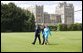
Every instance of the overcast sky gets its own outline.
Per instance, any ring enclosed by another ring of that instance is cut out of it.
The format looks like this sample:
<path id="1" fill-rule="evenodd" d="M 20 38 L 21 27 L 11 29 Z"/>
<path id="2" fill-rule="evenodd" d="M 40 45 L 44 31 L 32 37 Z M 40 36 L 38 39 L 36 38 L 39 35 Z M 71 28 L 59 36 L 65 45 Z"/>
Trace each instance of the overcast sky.
<path id="1" fill-rule="evenodd" d="M 55 11 L 56 9 L 55 8 L 58 3 L 61 3 L 65 1 L 1 1 L 1 3 L 7 4 L 11 2 L 15 3 L 15 5 L 17 5 L 19 7 L 26 9 L 30 6 L 33 5 L 44 5 L 44 12 L 48 12 L 50 14 L 55 14 L 56 12 Z M 74 5 L 74 11 L 81 10 L 82 10 L 82 1 L 66 1 L 64 2 L 71 3 Z M 73 22 L 78 23 L 82 23 L 82 11 L 77 11 L 79 12 L 75 12 L 74 15 L 74 19 L 75 21 Z"/>

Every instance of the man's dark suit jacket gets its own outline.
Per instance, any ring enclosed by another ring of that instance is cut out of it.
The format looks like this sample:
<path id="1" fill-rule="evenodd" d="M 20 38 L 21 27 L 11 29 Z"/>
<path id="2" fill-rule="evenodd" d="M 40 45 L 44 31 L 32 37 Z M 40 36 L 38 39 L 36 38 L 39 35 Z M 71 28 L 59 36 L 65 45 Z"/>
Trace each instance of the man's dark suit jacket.
<path id="1" fill-rule="evenodd" d="M 38 26 L 36 26 L 35 29 L 35 35 L 37 35 L 41 32 L 41 28 Z"/>

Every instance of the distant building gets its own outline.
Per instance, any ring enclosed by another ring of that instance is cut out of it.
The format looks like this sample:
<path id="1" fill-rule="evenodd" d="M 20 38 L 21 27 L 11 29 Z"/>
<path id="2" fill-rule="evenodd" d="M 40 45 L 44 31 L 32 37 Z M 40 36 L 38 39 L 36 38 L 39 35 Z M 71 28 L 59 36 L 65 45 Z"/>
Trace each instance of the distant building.
<path id="1" fill-rule="evenodd" d="M 72 24 L 74 24 L 74 8 L 73 4 L 68 4 L 65 2 L 63 3 L 59 3 L 56 7 L 56 14 L 61 15 L 61 23 L 69 25 Z"/>
<path id="2" fill-rule="evenodd" d="M 63 3 L 59 3 L 56 7 L 55 13 L 57 14 L 48 14 L 48 13 L 43 11 L 43 6 L 44 5 L 40 6 L 35 5 L 37 6 L 32 6 L 28 8 L 29 11 L 34 14 L 35 18 L 35 22 L 39 24 L 43 24 L 42 23 L 50 25 L 54 25 L 59 23 L 68 24 L 66 25 L 74 24 L 74 8 L 73 4 L 68 4 L 65 2 Z"/>
<path id="3" fill-rule="evenodd" d="M 50 14 L 50 16 L 51 24 L 54 25 L 60 23 L 61 23 L 61 16 L 57 14 Z"/>
<path id="4" fill-rule="evenodd" d="M 50 24 L 51 22 L 50 18 L 50 14 L 49 14 L 46 12 L 44 12 L 44 24 Z"/>
<path id="5" fill-rule="evenodd" d="M 43 6 L 39 6 L 35 5 L 37 6 L 32 6 L 28 8 L 29 11 L 34 14 L 35 18 L 35 22 L 40 24 L 43 23 L 44 23 L 44 15 L 43 10 Z"/>

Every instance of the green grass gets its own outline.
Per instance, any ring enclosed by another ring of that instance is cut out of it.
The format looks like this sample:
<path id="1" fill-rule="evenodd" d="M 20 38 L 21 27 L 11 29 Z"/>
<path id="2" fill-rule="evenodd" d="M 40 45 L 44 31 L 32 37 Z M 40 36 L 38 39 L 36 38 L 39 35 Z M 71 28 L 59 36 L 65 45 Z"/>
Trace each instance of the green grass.
<path id="1" fill-rule="evenodd" d="M 49 35 L 48 42 L 49 40 L 49 45 L 39 45 L 39 43 L 38 38 L 35 45 L 30 44 L 34 41 L 34 34 L 36 33 L 32 32 L 19 32 L 5 33 L 1 33 L 1 52 L 82 52 L 82 31 L 59 31 L 57 32 L 51 31 L 52 35 L 51 38 Z M 42 41 L 42 36 L 41 39 Z"/>

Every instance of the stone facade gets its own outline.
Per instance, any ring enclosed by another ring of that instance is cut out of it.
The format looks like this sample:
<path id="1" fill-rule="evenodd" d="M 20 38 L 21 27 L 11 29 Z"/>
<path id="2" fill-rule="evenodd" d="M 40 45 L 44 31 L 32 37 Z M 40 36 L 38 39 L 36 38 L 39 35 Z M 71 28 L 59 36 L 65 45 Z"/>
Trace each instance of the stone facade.
<path id="1" fill-rule="evenodd" d="M 44 15 L 43 10 L 43 6 L 37 6 L 36 4 L 36 23 L 41 23 L 39 24 L 44 23 Z"/>
<path id="2" fill-rule="evenodd" d="M 30 10 L 32 14 L 33 13 L 35 17 L 35 22 L 40 24 L 44 23 L 45 24 L 51 25 L 49 24 L 54 25 L 59 23 L 68 24 L 66 25 L 73 24 L 74 24 L 74 8 L 73 4 L 68 4 L 66 2 L 62 3 L 59 3 L 56 7 L 55 13 L 57 14 L 48 14 L 47 12 L 43 12 L 43 6 L 39 6 L 35 5 L 37 6 L 32 6 L 28 8 L 29 12 Z"/>
<path id="3" fill-rule="evenodd" d="M 43 23 L 44 23 L 44 15 L 43 10 L 43 6 L 39 6 L 35 5 L 37 6 L 32 6 L 27 9 L 28 10 L 32 13 L 34 14 L 35 18 L 35 22 L 40 24 Z"/>
<path id="4" fill-rule="evenodd" d="M 50 18 L 50 14 L 49 14 L 46 12 L 44 12 L 44 24 L 50 24 L 51 22 Z"/>
<path id="5" fill-rule="evenodd" d="M 72 24 L 74 24 L 74 8 L 73 4 L 68 4 L 65 2 L 63 3 L 59 3 L 56 8 L 56 14 L 61 15 L 61 23 L 69 25 Z"/>
<path id="6" fill-rule="evenodd" d="M 61 16 L 57 14 L 50 14 L 50 16 L 51 24 L 54 25 L 58 23 L 61 23 Z"/>

